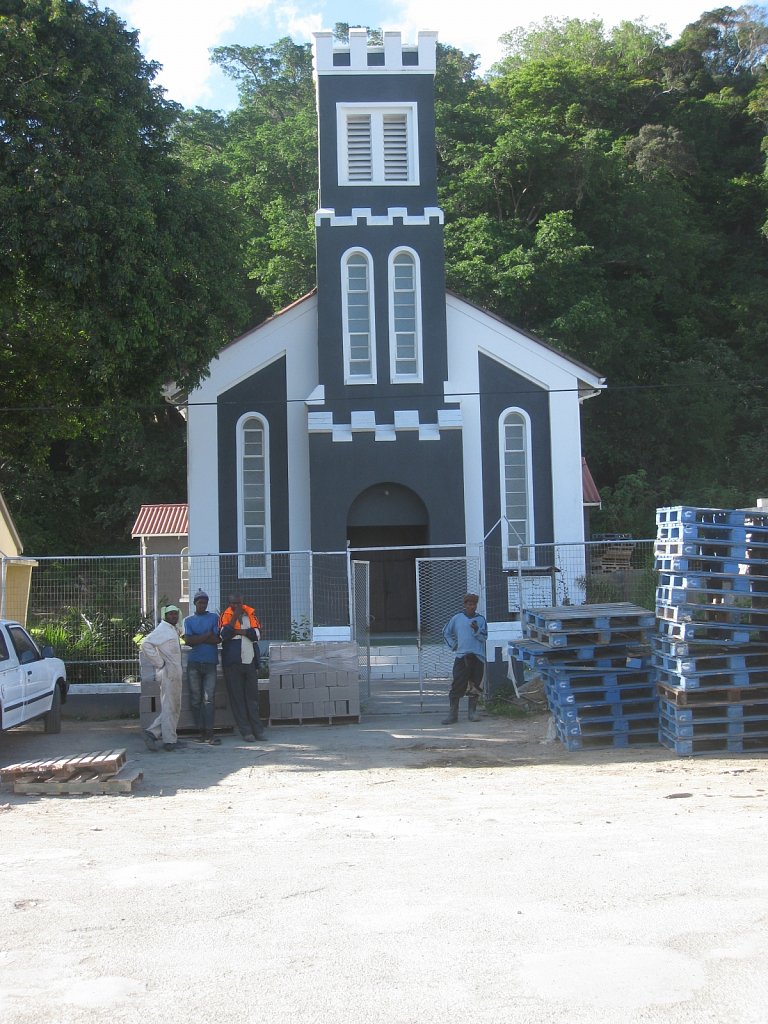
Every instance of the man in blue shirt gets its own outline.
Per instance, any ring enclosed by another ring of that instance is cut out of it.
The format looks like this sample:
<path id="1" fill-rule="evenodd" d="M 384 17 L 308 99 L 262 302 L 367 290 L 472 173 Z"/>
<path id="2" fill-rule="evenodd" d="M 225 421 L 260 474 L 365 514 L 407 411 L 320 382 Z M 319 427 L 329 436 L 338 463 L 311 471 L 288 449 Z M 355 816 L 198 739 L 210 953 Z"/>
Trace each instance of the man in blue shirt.
<path id="1" fill-rule="evenodd" d="M 456 654 L 453 669 L 453 680 L 449 695 L 450 714 L 441 724 L 455 724 L 458 720 L 459 702 L 463 696 L 468 695 L 468 718 L 472 723 L 479 720 L 476 711 L 478 700 L 480 695 L 486 660 L 485 644 L 488 635 L 487 620 L 477 612 L 479 595 L 467 593 L 463 601 L 463 610 L 452 617 L 444 628 L 443 635 L 448 645 Z"/>
<path id="2" fill-rule="evenodd" d="M 207 611 L 209 596 L 199 589 L 194 596 L 195 613 L 185 618 L 183 626 L 183 639 L 189 650 L 187 665 L 187 680 L 192 713 L 199 732 L 198 741 L 220 746 L 220 740 L 214 733 L 216 677 L 218 660 L 219 620 L 217 615 Z"/>

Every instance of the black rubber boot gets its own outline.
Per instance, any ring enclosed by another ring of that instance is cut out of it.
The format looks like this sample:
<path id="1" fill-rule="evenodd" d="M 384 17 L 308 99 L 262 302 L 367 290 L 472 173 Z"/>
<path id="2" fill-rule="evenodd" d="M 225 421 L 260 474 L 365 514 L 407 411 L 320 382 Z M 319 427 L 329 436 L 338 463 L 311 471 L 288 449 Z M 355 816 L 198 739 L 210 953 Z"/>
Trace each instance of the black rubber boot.
<path id="1" fill-rule="evenodd" d="M 471 722 L 476 722 L 480 721 L 480 717 L 476 712 L 478 701 L 478 697 L 468 697 L 468 720 Z"/>
<path id="2" fill-rule="evenodd" d="M 447 717 L 442 720 L 441 724 L 446 725 L 456 724 L 458 721 L 458 701 L 451 701 L 449 713 Z"/>

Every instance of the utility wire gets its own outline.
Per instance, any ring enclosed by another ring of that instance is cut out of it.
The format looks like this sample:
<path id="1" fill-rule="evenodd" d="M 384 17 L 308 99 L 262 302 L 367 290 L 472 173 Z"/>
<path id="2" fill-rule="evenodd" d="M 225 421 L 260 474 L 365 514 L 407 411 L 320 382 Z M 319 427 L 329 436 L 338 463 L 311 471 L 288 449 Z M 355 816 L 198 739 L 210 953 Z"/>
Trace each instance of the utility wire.
<path id="1" fill-rule="evenodd" d="M 737 382 L 715 379 L 704 381 L 661 382 L 642 384 L 631 383 L 606 385 L 602 388 L 591 389 L 595 394 L 623 392 L 692 390 L 691 389 L 743 390 L 747 388 L 768 386 L 768 379 L 761 378 Z M 447 404 L 454 404 L 462 399 L 479 397 L 566 394 L 584 392 L 579 388 L 532 388 L 526 389 L 452 392 L 447 395 L 442 392 L 421 392 L 412 396 L 393 392 L 375 395 L 376 402 L 396 400 L 401 404 L 409 400 L 435 399 Z M 37 412 L 50 412 L 60 408 L 101 411 L 108 407 L 104 405 L 80 405 L 71 401 L 64 404 L 0 406 L 0 413 Z M 192 408 L 242 406 L 242 401 L 219 399 L 215 401 L 204 402 L 183 400 L 167 403 L 178 408 Z M 334 396 L 326 400 L 314 402 L 310 405 L 364 404 L 369 401 L 367 396 Z M 309 403 L 307 397 L 293 398 L 258 398 L 258 406 L 273 405 L 279 406 Z M 138 411 L 155 409 L 163 403 L 160 397 L 155 405 L 126 403 Z M 374 384 L 361 386 L 378 387 Z"/>

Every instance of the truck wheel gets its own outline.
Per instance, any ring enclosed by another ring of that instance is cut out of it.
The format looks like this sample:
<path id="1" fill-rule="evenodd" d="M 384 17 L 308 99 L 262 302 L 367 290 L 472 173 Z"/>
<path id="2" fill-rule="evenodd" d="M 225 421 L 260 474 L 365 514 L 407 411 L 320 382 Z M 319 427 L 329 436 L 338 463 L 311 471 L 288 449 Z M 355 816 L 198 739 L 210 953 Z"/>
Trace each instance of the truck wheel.
<path id="1" fill-rule="evenodd" d="M 48 734 L 55 734 L 61 732 L 61 690 L 57 683 L 54 690 L 51 707 L 44 717 L 44 731 Z"/>

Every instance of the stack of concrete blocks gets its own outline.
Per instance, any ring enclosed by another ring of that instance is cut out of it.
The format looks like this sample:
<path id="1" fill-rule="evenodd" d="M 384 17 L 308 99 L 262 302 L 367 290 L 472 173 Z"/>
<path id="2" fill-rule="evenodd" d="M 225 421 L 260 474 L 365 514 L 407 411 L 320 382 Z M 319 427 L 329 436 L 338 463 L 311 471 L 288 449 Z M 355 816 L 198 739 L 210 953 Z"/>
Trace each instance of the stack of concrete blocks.
<path id="1" fill-rule="evenodd" d="M 360 721 L 360 701 L 357 645 L 349 641 L 310 641 L 297 643 L 271 644 L 269 651 L 269 696 L 270 720 L 301 722 L 311 720 L 326 719 L 329 723 L 341 719 Z"/>
<path id="2" fill-rule="evenodd" d="M 155 669 L 140 649 L 139 659 L 141 676 L 140 715 L 141 728 L 146 729 L 154 720 L 160 712 L 160 685 L 155 676 Z M 229 706 L 221 665 L 217 667 L 217 684 L 215 698 L 215 731 L 230 731 L 235 727 Z M 182 663 L 183 681 L 181 714 L 178 725 L 179 733 L 197 731 L 191 711 L 186 672 L 188 649 L 182 646 Z"/>

